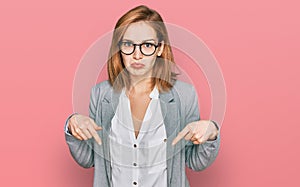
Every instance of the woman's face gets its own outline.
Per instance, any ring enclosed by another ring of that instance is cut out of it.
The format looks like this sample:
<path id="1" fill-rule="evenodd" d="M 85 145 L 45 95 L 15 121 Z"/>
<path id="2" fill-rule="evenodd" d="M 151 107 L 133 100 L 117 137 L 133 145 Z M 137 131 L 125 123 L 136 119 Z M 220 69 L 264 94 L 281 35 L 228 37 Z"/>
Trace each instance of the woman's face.
<path id="1" fill-rule="evenodd" d="M 123 36 L 122 43 L 123 47 L 133 47 L 133 44 L 137 44 L 146 43 L 145 45 L 141 46 L 135 46 L 135 49 L 133 53 L 128 55 L 123 53 L 121 53 L 124 64 L 131 76 L 136 77 L 151 77 L 153 67 L 155 63 L 157 56 L 160 56 L 163 50 L 163 41 L 161 46 L 156 48 L 155 52 L 151 56 L 147 56 L 142 53 L 140 49 L 141 47 L 143 52 L 149 50 L 152 44 L 158 45 L 158 41 L 155 30 L 151 26 L 141 20 L 140 22 L 130 24 Z"/>

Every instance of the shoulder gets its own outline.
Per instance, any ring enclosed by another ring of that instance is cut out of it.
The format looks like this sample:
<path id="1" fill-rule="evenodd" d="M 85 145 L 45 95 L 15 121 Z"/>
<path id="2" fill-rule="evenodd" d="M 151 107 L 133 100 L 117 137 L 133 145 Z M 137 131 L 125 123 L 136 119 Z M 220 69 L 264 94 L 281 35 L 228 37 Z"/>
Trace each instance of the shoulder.
<path id="1" fill-rule="evenodd" d="M 93 86 L 93 89 L 111 89 L 112 87 L 108 80 L 106 80 L 101 82 L 100 82 Z"/>
<path id="2" fill-rule="evenodd" d="M 180 97 L 188 99 L 189 98 L 194 94 L 196 94 L 196 92 L 194 86 L 192 84 L 178 80 L 177 80 L 173 86 L 172 91 L 172 92 L 176 92 L 174 93 L 179 95 L 179 97 Z"/>
<path id="3" fill-rule="evenodd" d="M 194 86 L 192 84 L 182 81 L 178 80 L 177 79 L 173 87 L 177 89 L 190 89 Z"/>
<path id="4" fill-rule="evenodd" d="M 100 82 L 93 86 L 92 89 L 93 91 L 97 91 L 106 92 L 111 91 L 113 88 L 108 80 L 107 80 Z"/>
<path id="5" fill-rule="evenodd" d="M 111 92 L 113 89 L 113 88 L 108 80 L 107 80 L 100 82 L 93 86 L 91 90 L 91 95 L 95 97 L 103 97 L 107 94 Z"/>

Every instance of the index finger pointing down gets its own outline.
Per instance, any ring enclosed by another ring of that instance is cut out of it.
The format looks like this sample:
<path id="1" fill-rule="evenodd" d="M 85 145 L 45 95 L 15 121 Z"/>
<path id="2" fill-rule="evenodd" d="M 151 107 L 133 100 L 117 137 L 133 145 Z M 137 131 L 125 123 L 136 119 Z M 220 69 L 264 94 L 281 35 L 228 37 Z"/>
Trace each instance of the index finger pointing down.
<path id="1" fill-rule="evenodd" d="M 102 143 L 101 139 L 95 129 L 91 127 L 88 128 L 88 129 L 95 140 L 100 146 Z"/>
<path id="2" fill-rule="evenodd" d="M 178 133 L 177 137 L 175 137 L 172 143 L 172 145 L 174 145 L 178 143 L 182 138 L 186 136 L 187 133 L 188 135 L 189 130 L 187 126 L 182 130 L 182 131 Z"/>

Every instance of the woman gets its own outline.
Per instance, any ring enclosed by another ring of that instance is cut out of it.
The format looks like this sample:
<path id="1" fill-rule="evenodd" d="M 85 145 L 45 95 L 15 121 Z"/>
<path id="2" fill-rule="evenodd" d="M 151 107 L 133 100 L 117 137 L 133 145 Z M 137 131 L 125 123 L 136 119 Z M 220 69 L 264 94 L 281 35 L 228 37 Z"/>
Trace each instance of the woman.
<path id="1" fill-rule="evenodd" d="M 172 68 L 175 64 L 166 28 L 160 15 L 155 11 L 145 6 L 139 6 L 125 13 L 118 21 L 115 27 L 108 62 L 108 72 L 109 80 L 99 83 L 92 88 L 89 109 L 89 117 L 75 113 L 68 118 L 66 125 L 66 140 L 72 155 L 76 162 L 85 168 L 94 167 L 94 186 L 141 186 L 178 187 L 189 186 L 185 172 L 185 166 L 197 171 L 204 169 L 214 161 L 219 149 L 220 139 L 218 126 L 215 122 L 208 120 L 200 120 L 197 97 L 196 93 L 192 85 L 176 80 L 176 73 L 172 72 Z"/>

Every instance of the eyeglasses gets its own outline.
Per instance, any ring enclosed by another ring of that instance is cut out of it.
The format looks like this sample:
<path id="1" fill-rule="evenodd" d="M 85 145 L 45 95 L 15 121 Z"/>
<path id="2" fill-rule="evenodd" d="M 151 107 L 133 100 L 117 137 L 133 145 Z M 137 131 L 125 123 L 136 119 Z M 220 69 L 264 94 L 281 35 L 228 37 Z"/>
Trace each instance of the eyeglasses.
<path id="1" fill-rule="evenodd" d="M 139 44 L 134 44 L 133 42 L 129 41 L 120 41 L 118 45 L 121 52 L 126 55 L 132 55 L 130 54 L 134 53 L 136 46 L 139 46 L 140 51 L 143 55 L 148 56 L 150 56 L 154 54 L 157 48 L 157 47 L 161 46 L 161 43 L 158 43 L 157 45 L 153 43 L 147 42 Z"/>

